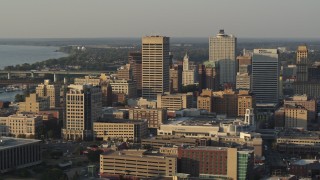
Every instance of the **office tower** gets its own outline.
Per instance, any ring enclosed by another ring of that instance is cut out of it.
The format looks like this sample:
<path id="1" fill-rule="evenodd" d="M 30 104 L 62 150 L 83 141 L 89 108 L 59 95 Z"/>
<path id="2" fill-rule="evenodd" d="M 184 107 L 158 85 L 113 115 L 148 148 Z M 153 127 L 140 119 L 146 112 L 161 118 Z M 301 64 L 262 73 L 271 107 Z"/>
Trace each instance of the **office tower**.
<path id="1" fill-rule="evenodd" d="M 244 123 L 251 126 L 255 126 L 255 120 L 254 109 L 252 108 L 248 108 L 247 110 L 246 108 Z"/>
<path id="2" fill-rule="evenodd" d="M 36 93 L 33 93 L 28 96 L 30 97 L 26 97 L 25 102 L 20 102 L 19 105 L 19 112 L 26 112 L 39 113 L 39 111 L 48 110 L 50 107 L 50 97 L 48 96 L 43 97 L 39 97 Z"/>
<path id="3" fill-rule="evenodd" d="M 239 72 L 240 74 L 249 73 L 249 74 L 251 73 L 251 69 L 252 57 L 248 55 L 244 55 L 242 56 L 238 56 L 236 59 L 236 72 Z"/>
<path id="4" fill-rule="evenodd" d="M 195 73 L 194 69 L 191 68 L 189 62 L 189 57 L 187 53 L 186 53 L 183 60 L 183 65 L 182 80 L 182 84 L 185 86 L 189 85 L 193 85 L 195 81 Z"/>
<path id="5" fill-rule="evenodd" d="M 169 71 L 170 77 L 170 92 L 175 93 L 179 93 L 181 91 L 182 87 L 182 66 L 177 64 L 174 64 L 170 69 L 170 73 Z"/>
<path id="6" fill-rule="evenodd" d="M 251 78 L 249 74 L 247 73 L 240 74 L 238 71 L 236 78 L 236 89 L 239 90 L 250 90 L 251 84 Z"/>
<path id="7" fill-rule="evenodd" d="M 220 79 L 220 84 L 222 85 L 226 83 L 230 83 L 234 84 L 235 82 L 236 71 L 235 67 L 236 53 L 236 49 L 237 39 L 236 37 L 232 35 L 228 35 L 224 33 L 224 30 L 220 30 L 218 34 L 214 37 L 210 37 L 209 42 L 209 61 L 214 62 L 216 63 L 217 67 L 218 69 L 219 67 Z"/>
<path id="8" fill-rule="evenodd" d="M 101 116 L 101 91 L 100 87 L 96 87 L 91 85 L 69 85 L 67 90 L 66 97 L 66 112 L 65 127 L 62 131 L 63 137 L 65 139 L 70 139 L 75 140 L 79 139 L 86 140 L 92 140 L 93 136 L 92 132 L 93 126 L 93 122 L 97 121 Z"/>
<path id="9" fill-rule="evenodd" d="M 38 96 L 39 97 L 50 97 L 50 108 L 60 107 L 60 86 L 56 84 L 52 84 L 51 85 L 50 80 L 44 80 L 44 82 L 43 84 L 39 84 L 36 88 L 36 93 Z"/>
<path id="10" fill-rule="evenodd" d="M 137 94 L 140 98 L 142 94 L 142 53 L 140 52 L 130 52 L 128 58 L 129 63 L 132 70 L 133 81 L 136 83 L 137 93 Z"/>
<path id="11" fill-rule="evenodd" d="M 157 108 L 166 108 L 171 111 L 179 110 L 181 109 L 188 108 L 192 108 L 192 104 L 193 94 L 191 93 L 182 93 L 170 94 L 166 93 L 164 94 L 158 94 L 157 97 Z"/>
<path id="12" fill-rule="evenodd" d="M 279 100 L 279 66 L 278 53 L 277 49 L 254 49 L 254 52 L 252 60 L 252 80 L 251 87 L 253 94 L 255 94 L 257 104 L 278 104 Z"/>
<path id="13" fill-rule="evenodd" d="M 170 49 L 169 44 L 169 37 L 159 36 L 147 36 L 142 38 L 142 97 L 148 99 L 156 99 L 158 93 L 163 93 L 169 91 L 169 65 L 170 57 L 169 53 Z"/>
<path id="14" fill-rule="evenodd" d="M 113 97 L 112 92 L 112 88 L 110 84 L 110 82 L 104 81 L 100 83 L 102 94 L 102 106 L 104 107 L 108 106 L 112 106 L 112 99 Z"/>
<path id="15" fill-rule="evenodd" d="M 198 72 L 199 88 L 199 92 L 203 91 L 201 90 L 203 89 L 207 89 L 218 90 L 219 84 L 219 75 L 216 70 L 217 70 L 215 67 L 215 63 L 207 61 L 207 62 L 204 63 L 199 65 L 198 68 Z"/>
<path id="16" fill-rule="evenodd" d="M 117 79 L 122 80 L 132 80 L 132 69 L 130 64 L 125 64 L 127 65 L 124 65 L 118 68 L 117 71 Z"/>
<path id="17" fill-rule="evenodd" d="M 305 46 L 298 46 L 297 53 L 297 59 L 296 63 L 297 69 L 297 82 L 307 82 L 308 80 L 308 51 L 307 46 L 303 45 Z"/>

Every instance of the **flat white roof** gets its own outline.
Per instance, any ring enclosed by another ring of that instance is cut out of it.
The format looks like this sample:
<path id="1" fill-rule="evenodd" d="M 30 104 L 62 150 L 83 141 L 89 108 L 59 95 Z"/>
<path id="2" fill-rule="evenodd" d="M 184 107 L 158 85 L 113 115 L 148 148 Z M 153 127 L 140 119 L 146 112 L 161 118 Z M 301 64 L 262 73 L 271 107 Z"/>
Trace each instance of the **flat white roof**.
<path id="1" fill-rule="evenodd" d="M 0 137 L 0 150 L 7 149 L 20 146 L 33 143 L 39 142 L 42 140 L 30 139 L 19 138 L 5 137 Z"/>

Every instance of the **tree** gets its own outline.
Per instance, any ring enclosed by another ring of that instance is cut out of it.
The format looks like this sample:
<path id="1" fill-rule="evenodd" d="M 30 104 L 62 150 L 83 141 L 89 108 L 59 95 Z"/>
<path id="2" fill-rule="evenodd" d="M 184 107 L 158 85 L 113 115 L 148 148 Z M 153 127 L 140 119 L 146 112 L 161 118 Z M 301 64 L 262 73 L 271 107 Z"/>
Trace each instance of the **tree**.
<path id="1" fill-rule="evenodd" d="M 24 134 L 18 134 L 17 138 L 26 138 L 26 135 Z"/>
<path id="2" fill-rule="evenodd" d="M 78 180 L 80 178 L 80 174 L 79 176 L 78 171 L 76 171 L 72 178 L 72 180 Z"/>
<path id="3" fill-rule="evenodd" d="M 15 102 L 24 102 L 25 100 L 25 96 L 21 94 L 16 94 L 15 97 Z"/>
<path id="4" fill-rule="evenodd" d="M 55 168 L 51 169 L 48 169 L 50 170 L 44 172 L 42 175 L 41 180 L 55 180 L 59 179 L 59 180 L 61 179 L 62 180 L 66 179 L 66 175 L 64 174 L 62 170 Z"/>
<path id="5" fill-rule="evenodd" d="M 98 150 L 92 151 L 94 150 L 89 150 L 87 154 L 87 158 L 88 158 L 90 162 L 99 162 L 100 158 L 100 154 L 104 151 L 100 150 Z"/>

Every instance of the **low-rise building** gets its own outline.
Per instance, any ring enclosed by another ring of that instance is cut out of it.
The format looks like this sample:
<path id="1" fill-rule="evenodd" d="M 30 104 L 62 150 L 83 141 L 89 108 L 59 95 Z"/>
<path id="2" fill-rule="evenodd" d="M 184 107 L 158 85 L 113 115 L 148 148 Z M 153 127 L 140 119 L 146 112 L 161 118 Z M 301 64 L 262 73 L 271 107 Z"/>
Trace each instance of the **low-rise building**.
<path id="1" fill-rule="evenodd" d="M 39 164 L 42 162 L 41 153 L 40 140 L 30 139 L 24 139 L 8 137 L 1 137 L 0 140 L 0 174 L 18 169 L 23 168 L 27 168 L 27 167 Z"/>
<path id="2" fill-rule="evenodd" d="M 157 108 L 166 108 L 171 111 L 178 110 L 185 108 L 192 108 L 193 94 L 191 93 L 180 93 L 172 94 L 166 93 L 164 94 L 158 94 L 157 97 Z"/>
<path id="3" fill-rule="evenodd" d="M 114 151 L 110 150 L 110 151 L 104 153 L 100 155 L 100 173 L 101 177 L 112 175 L 120 175 L 131 178 L 137 178 L 170 177 L 177 173 L 177 157 L 166 156 L 159 154 L 154 153 L 148 154 L 147 150 L 132 150 Z"/>
<path id="4" fill-rule="evenodd" d="M 50 107 L 50 97 L 48 96 L 44 97 L 40 97 L 35 93 L 31 93 L 29 97 L 26 97 L 25 102 L 20 102 L 19 105 L 19 112 L 24 112 L 39 113 L 39 111 L 48 110 Z"/>
<path id="5" fill-rule="evenodd" d="M 11 115 L 7 117 L 0 117 L 0 125 L 8 126 L 9 128 L 9 133 L 15 136 L 15 137 L 22 136 L 22 135 L 28 137 L 37 137 L 39 128 L 43 125 L 42 121 L 42 117 L 38 115 L 30 114 L 14 114 L 16 115 Z"/>
<path id="6" fill-rule="evenodd" d="M 128 98 L 135 98 L 137 94 L 136 85 L 133 81 L 129 80 L 124 80 L 124 79 L 122 80 L 114 80 L 110 82 L 110 84 L 112 88 L 112 93 L 116 94 L 120 94 L 121 93 L 126 94 Z"/>
<path id="7" fill-rule="evenodd" d="M 142 121 L 136 120 L 135 121 L 129 120 L 110 120 L 107 122 L 94 122 L 93 125 L 94 137 L 97 138 L 105 140 L 112 139 L 121 139 L 125 141 L 127 141 L 140 142 L 142 138 L 146 137 L 147 135 L 148 130 L 148 126 L 146 121 Z"/>
<path id="8" fill-rule="evenodd" d="M 147 120 L 148 124 L 148 128 L 159 128 L 161 124 L 163 124 L 167 119 L 167 110 L 165 109 L 149 109 L 137 108 L 133 108 L 129 110 L 129 119 L 132 120 Z"/>

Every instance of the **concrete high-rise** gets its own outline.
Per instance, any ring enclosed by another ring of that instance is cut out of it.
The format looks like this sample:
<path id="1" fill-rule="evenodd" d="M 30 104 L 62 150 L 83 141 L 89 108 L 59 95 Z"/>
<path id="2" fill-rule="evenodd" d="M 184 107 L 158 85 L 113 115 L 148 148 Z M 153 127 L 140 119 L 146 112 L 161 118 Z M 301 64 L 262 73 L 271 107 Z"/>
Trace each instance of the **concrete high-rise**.
<path id="1" fill-rule="evenodd" d="M 170 74 L 170 92 L 180 93 L 179 92 L 181 91 L 182 87 L 182 66 L 177 64 L 173 64 L 171 68 L 170 69 L 169 76 Z"/>
<path id="2" fill-rule="evenodd" d="M 305 46 L 298 46 L 297 55 L 297 59 L 296 63 L 297 67 L 297 82 L 307 82 L 308 80 L 308 51 L 307 46 L 303 45 Z"/>
<path id="3" fill-rule="evenodd" d="M 142 97 L 148 99 L 156 99 L 158 93 L 163 93 L 169 91 L 169 69 L 170 59 L 169 48 L 170 50 L 169 43 L 169 37 L 159 36 L 147 36 L 142 38 Z"/>
<path id="4" fill-rule="evenodd" d="M 254 49 L 252 61 L 252 81 L 251 85 L 252 93 L 255 95 L 257 104 L 277 104 L 279 101 L 279 70 L 278 49 Z"/>
<path id="5" fill-rule="evenodd" d="M 50 108 L 60 107 L 60 86 L 56 84 L 52 84 L 51 85 L 50 80 L 44 80 L 44 82 L 43 84 L 39 84 L 36 88 L 36 93 L 38 96 L 39 97 L 50 97 Z"/>
<path id="6" fill-rule="evenodd" d="M 226 83 L 230 83 L 234 84 L 235 82 L 236 71 L 235 67 L 236 53 L 237 38 L 236 37 L 232 35 L 228 35 L 224 33 L 224 30 L 220 30 L 218 34 L 214 37 L 210 37 L 209 42 L 209 61 L 215 62 L 220 73 L 220 84 L 222 85 Z"/>
<path id="7" fill-rule="evenodd" d="M 92 132 L 93 126 L 93 122 L 97 121 L 101 116 L 101 110 L 102 106 L 101 97 L 101 91 L 100 87 L 97 87 L 89 85 L 69 85 L 67 90 L 66 97 L 66 117 L 64 127 L 62 130 L 63 138 L 66 139 L 70 139 L 75 140 L 79 139 L 86 140 L 92 140 L 93 136 Z"/>

